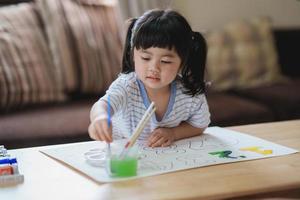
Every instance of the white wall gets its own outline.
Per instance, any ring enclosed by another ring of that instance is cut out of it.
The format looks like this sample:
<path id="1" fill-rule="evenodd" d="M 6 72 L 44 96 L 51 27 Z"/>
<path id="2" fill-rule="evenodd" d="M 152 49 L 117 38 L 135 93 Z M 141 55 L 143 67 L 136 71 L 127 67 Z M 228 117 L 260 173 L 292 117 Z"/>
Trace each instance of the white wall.
<path id="1" fill-rule="evenodd" d="M 266 15 L 271 17 L 273 22 L 273 26 L 277 28 L 283 28 L 296 27 L 300 28 L 300 0 L 172 0 L 172 7 L 179 11 L 188 19 L 194 30 L 208 30 L 215 29 L 220 27 L 224 24 L 232 20 L 240 18 L 250 18 L 254 16 L 261 16 Z"/>

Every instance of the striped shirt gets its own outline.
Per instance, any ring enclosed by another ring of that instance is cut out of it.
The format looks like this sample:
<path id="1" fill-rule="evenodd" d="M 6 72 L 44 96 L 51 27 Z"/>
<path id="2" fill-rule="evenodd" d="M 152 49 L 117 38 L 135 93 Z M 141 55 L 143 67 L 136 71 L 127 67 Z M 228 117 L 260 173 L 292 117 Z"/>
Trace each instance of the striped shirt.
<path id="1" fill-rule="evenodd" d="M 144 114 L 150 104 L 145 88 L 142 82 L 137 78 L 136 74 L 134 72 L 127 74 L 121 74 L 111 85 L 104 96 L 99 99 L 107 102 L 108 94 L 110 97 L 111 108 L 114 114 L 112 118 L 113 136 L 115 138 L 126 138 L 130 137 L 138 123 Z M 196 95 L 193 97 L 183 93 L 184 88 L 180 81 L 176 80 L 171 83 L 171 94 L 170 96 L 167 110 L 162 119 L 158 121 L 154 114 L 139 137 L 139 139 L 147 139 L 153 130 L 159 127 L 175 127 L 184 121 L 198 128 L 206 128 L 210 122 L 210 114 L 207 103 L 206 98 L 204 94 Z"/>

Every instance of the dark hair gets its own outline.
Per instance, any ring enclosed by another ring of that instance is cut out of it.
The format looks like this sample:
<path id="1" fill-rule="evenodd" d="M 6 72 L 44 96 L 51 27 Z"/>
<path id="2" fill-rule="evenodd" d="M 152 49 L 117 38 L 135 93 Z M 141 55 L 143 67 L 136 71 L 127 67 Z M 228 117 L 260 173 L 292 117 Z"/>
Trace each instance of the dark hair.
<path id="1" fill-rule="evenodd" d="M 194 95 L 204 93 L 205 89 L 204 74 L 206 60 L 207 48 L 204 37 L 198 32 L 193 32 L 190 26 L 185 18 L 177 12 L 172 10 L 159 10 L 155 9 L 144 13 L 141 17 L 132 19 L 128 28 L 123 54 L 122 67 L 122 73 L 129 73 L 134 71 L 133 52 L 134 47 L 138 49 L 146 49 L 152 47 L 167 48 L 171 50 L 173 47 L 178 54 L 182 61 L 181 66 L 181 75 L 180 80 L 186 90 L 184 92 L 187 94 L 194 96 Z"/>

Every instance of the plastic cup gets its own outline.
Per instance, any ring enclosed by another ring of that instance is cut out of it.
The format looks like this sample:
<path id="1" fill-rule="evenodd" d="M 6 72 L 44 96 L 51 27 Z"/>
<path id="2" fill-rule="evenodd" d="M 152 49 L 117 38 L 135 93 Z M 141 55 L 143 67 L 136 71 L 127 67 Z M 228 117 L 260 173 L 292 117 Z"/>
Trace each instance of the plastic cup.
<path id="1" fill-rule="evenodd" d="M 132 147 L 134 148 L 128 148 L 122 155 L 120 150 L 115 151 L 112 149 L 111 155 L 108 156 L 107 161 L 107 170 L 108 174 L 112 177 L 126 177 L 135 176 L 137 175 L 138 163 L 138 153 L 137 148 Z"/>

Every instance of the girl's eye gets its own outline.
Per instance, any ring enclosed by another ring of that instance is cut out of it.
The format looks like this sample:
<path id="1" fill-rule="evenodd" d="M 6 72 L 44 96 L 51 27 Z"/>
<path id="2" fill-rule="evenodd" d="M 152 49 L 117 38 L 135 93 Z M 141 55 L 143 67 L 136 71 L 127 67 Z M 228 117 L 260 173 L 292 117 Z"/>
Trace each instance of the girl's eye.
<path id="1" fill-rule="evenodd" d="M 148 57 L 142 57 L 141 56 L 142 60 L 146 60 L 147 61 L 151 59 Z"/>
<path id="2" fill-rule="evenodd" d="M 165 64 L 169 64 L 173 62 L 170 61 L 162 60 L 161 62 Z"/>

